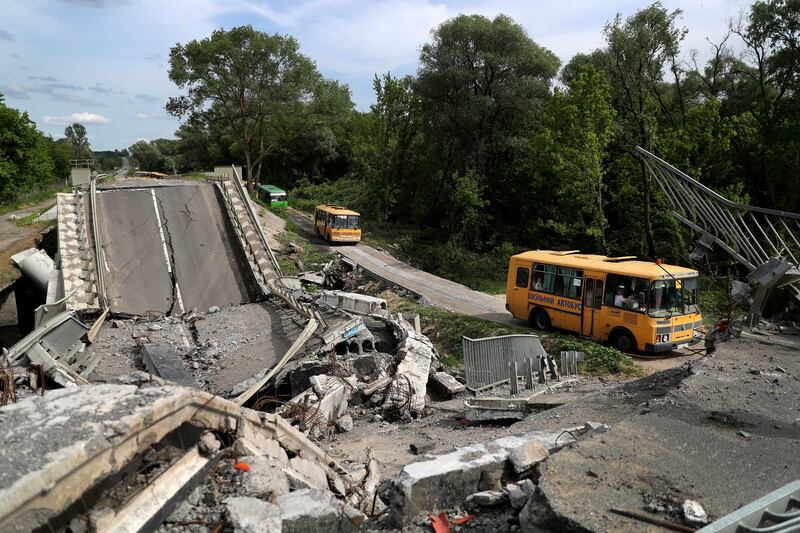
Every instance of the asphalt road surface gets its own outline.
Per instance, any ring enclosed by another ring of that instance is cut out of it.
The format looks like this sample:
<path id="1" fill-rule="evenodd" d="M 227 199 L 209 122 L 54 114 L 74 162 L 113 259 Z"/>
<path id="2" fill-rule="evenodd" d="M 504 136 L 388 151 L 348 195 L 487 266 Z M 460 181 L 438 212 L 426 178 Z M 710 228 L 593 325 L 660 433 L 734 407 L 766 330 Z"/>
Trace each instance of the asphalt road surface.
<path id="1" fill-rule="evenodd" d="M 97 205 L 101 239 L 106 262 L 106 288 L 111 312 L 136 315 L 149 314 L 180 314 L 193 308 L 203 312 L 216 305 L 222 307 L 254 301 L 257 289 L 212 183 L 182 181 L 176 184 L 152 180 L 120 180 L 97 192 Z"/>
<path id="2" fill-rule="evenodd" d="M 353 245 L 331 245 L 316 236 L 311 218 L 296 211 L 292 211 L 290 216 L 309 240 L 330 250 L 338 252 L 357 263 L 363 268 L 382 278 L 417 293 L 433 305 L 468 315 L 506 324 L 522 325 L 524 323 L 512 317 L 505 309 L 505 297 L 485 294 L 410 266 L 363 243 Z"/>

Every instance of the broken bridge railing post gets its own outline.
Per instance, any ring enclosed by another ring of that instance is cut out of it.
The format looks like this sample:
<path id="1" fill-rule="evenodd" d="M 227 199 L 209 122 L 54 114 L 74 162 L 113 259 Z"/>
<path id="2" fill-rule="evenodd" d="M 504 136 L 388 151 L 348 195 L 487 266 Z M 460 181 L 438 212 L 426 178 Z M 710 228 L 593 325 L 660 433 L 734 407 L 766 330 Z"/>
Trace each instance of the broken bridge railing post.
<path id="1" fill-rule="evenodd" d="M 518 370 L 516 361 L 509 361 L 508 366 L 509 372 L 508 376 L 509 376 L 510 393 L 513 397 L 519 394 L 518 379 Z"/>
<path id="2" fill-rule="evenodd" d="M 532 390 L 535 386 L 533 378 L 533 358 L 529 357 L 525 359 L 525 389 Z"/>

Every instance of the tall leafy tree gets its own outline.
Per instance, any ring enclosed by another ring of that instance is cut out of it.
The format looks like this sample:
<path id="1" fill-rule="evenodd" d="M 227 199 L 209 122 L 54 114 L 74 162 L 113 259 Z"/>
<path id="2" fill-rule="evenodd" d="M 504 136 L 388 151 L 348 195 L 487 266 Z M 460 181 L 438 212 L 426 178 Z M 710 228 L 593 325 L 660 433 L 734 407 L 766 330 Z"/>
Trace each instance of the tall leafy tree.
<path id="1" fill-rule="evenodd" d="M 657 2 L 624 20 L 619 15 L 604 28 L 604 35 L 606 40 L 610 80 L 615 90 L 615 104 L 624 128 L 620 131 L 628 138 L 622 144 L 629 156 L 634 157 L 633 148 L 635 144 L 652 151 L 657 137 L 659 115 L 664 114 L 674 126 L 677 119 L 664 91 L 664 73 L 667 69 L 676 74 L 678 70 L 676 63 L 680 44 L 687 31 L 677 26 L 677 19 L 681 13 L 680 9 L 670 12 Z M 648 253 L 652 257 L 656 257 L 656 246 L 653 228 L 652 205 L 652 183 L 643 163 L 639 163 L 642 188 L 641 212 Z"/>
<path id="2" fill-rule="evenodd" d="M 78 159 L 91 158 L 91 151 L 87 133 L 85 126 L 77 122 L 70 125 L 65 128 L 64 135 L 71 148 L 73 158 Z"/>
<path id="3" fill-rule="evenodd" d="M 603 156 L 612 137 L 615 113 L 610 102 L 610 86 L 603 73 L 588 64 L 577 67 L 566 93 L 558 90 L 545 107 L 540 128 L 533 141 L 535 149 L 533 167 L 536 174 L 534 188 L 541 214 L 533 230 L 538 238 L 536 244 L 545 243 L 550 246 L 586 247 L 593 250 L 599 249 L 609 252 L 605 237 L 607 226 L 605 214 Z"/>
<path id="4" fill-rule="evenodd" d="M 507 212 L 503 205 L 510 201 L 509 196 L 521 178 L 516 162 L 523 159 L 531 126 L 543 102 L 549 97 L 550 83 L 559 68 L 559 61 L 555 55 L 532 40 L 521 26 L 508 17 L 500 15 L 491 20 L 479 15 L 460 15 L 440 25 L 432 34 L 432 41 L 422 47 L 419 70 L 415 90 L 421 100 L 422 109 L 429 122 L 429 141 L 435 148 L 435 159 L 442 162 L 432 173 L 436 178 L 428 212 L 430 216 L 436 216 L 447 197 L 461 196 L 454 184 L 475 181 L 480 194 L 488 195 L 490 209 Z"/>
<path id="5" fill-rule="evenodd" d="M 0 103 L 0 205 L 17 200 L 21 195 L 51 183 L 59 176 L 55 172 L 55 164 L 49 150 L 52 140 L 44 136 L 26 114 Z"/>
<path id="6" fill-rule="evenodd" d="M 202 120 L 221 119 L 228 125 L 245 159 L 247 186 L 253 192 L 257 178 L 254 173 L 257 166 L 281 140 L 268 137 L 268 123 L 288 107 L 311 96 L 320 76 L 312 60 L 299 53 L 299 44 L 294 38 L 267 34 L 255 30 L 249 25 L 227 30 L 215 30 L 209 38 L 176 45 L 170 52 L 169 78 L 181 89 L 186 91 L 185 95 L 168 99 L 166 110 L 176 116 Z"/>

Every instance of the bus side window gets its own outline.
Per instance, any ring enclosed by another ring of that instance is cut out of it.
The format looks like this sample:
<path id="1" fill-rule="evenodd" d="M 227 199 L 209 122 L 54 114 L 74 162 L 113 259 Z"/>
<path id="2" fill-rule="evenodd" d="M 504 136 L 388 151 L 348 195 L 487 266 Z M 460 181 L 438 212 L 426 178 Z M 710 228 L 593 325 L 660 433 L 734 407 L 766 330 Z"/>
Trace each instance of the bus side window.
<path id="1" fill-rule="evenodd" d="M 570 268 L 560 267 L 559 266 L 555 284 L 555 294 L 570 298 L 579 299 L 581 294 L 581 289 L 583 274 L 584 271 Z"/>
<path id="2" fill-rule="evenodd" d="M 609 306 L 613 306 L 615 297 L 616 289 L 621 283 L 621 277 L 617 275 L 609 274 L 606 278 L 606 286 L 604 298 L 604 305 Z"/>
<path id="3" fill-rule="evenodd" d="M 594 280 L 590 278 L 586 281 L 584 293 L 584 302 L 583 304 L 584 308 L 591 308 L 594 298 Z"/>
<path id="4" fill-rule="evenodd" d="M 528 288 L 529 270 L 527 267 L 518 267 L 516 271 L 516 287 Z"/>
<path id="5" fill-rule="evenodd" d="M 594 302 L 594 307 L 599 310 L 601 307 L 603 296 L 603 281 L 598 279 L 596 282 L 596 286 Z"/>
<path id="6" fill-rule="evenodd" d="M 556 267 L 554 266 L 540 264 L 536 264 L 534 268 L 534 278 L 532 281 L 534 290 L 540 290 L 544 292 L 553 293 L 554 291 L 554 286 L 556 275 Z M 535 287 L 538 280 L 541 284 L 541 289 L 536 289 Z"/>

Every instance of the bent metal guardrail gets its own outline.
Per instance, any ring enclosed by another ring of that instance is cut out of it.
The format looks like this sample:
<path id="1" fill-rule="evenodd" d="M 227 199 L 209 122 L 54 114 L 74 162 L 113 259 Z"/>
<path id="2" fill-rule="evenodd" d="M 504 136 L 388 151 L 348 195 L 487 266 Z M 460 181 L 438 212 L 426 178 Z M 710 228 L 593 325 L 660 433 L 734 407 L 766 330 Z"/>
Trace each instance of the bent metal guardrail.
<path id="1" fill-rule="evenodd" d="M 516 362 L 521 366 L 528 359 L 538 360 L 542 356 L 547 355 L 537 335 L 516 334 L 503 336 L 472 339 L 462 336 L 462 344 L 464 356 L 465 374 L 467 386 L 470 390 L 476 391 L 501 384 L 509 380 L 509 363 Z"/>
<path id="2" fill-rule="evenodd" d="M 701 235 L 700 242 L 709 247 L 713 243 L 718 245 L 751 271 L 774 257 L 781 258 L 794 265 L 800 265 L 800 242 L 796 236 L 800 229 L 800 214 L 755 207 L 730 201 L 685 173 L 637 145 L 636 150 L 650 176 L 657 182 L 673 206 L 672 215 L 681 222 Z"/>

